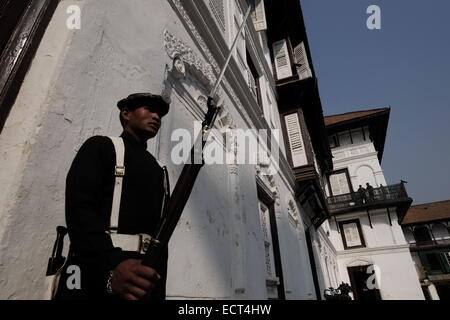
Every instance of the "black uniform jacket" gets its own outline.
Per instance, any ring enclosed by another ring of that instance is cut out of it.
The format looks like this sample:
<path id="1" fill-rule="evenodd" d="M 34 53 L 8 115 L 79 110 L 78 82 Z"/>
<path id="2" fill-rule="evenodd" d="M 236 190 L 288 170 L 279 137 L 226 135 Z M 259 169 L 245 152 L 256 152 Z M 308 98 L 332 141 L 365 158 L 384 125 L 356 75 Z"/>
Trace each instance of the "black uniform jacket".
<path id="1" fill-rule="evenodd" d="M 66 180 L 66 219 L 71 245 L 71 256 L 68 264 L 78 264 L 81 269 L 81 290 L 67 290 L 63 279 L 58 296 L 65 298 L 106 298 L 106 283 L 110 271 L 123 261 L 130 258 L 142 258 L 139 254 L 123 251 L 119 248 L 114 248 L 110 237 L 106 232 L 109 227 L 115 178 L 114 173 L 116 162 L 114 146 L 109 137 L 95 136 L 88 139 L 81 147 L 72 164 Z M 163 186 L 163 172 L 156 160 L 147 150 L 147 144 L 137 141 L 130 133 L 125 132 L 121 135 L 125 145 L 125 154 L 124 158 L 125 174 L 123 181 L 119 218 L 119 228 L 118 233 L 127 234 L 146 233 L 155 236 L 155 229 L 160 217 L 164 191 Z M 165 299 L 165 287 L 167 267 L 167 253 L 157 269 L 162 278 L 155 293 L 158 298 Z"/>

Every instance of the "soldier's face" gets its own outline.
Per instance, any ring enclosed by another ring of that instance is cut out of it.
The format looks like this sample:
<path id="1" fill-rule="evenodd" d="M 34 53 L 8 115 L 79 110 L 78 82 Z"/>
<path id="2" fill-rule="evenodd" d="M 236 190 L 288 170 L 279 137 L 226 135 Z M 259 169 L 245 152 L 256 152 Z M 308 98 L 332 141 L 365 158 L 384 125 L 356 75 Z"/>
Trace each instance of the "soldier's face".
<path id="1" fill-rule="evenodd" d="M 135 133 L 140 136 L 147 139 L 152 138 L 157 134 L 159 129 L 161 125 L 161 117 L 157 109 L 153 108 L 150 106 L 144 106 L 131 110 L 124 109 L 123 116 L 127 122 L 127 126 Z"/>

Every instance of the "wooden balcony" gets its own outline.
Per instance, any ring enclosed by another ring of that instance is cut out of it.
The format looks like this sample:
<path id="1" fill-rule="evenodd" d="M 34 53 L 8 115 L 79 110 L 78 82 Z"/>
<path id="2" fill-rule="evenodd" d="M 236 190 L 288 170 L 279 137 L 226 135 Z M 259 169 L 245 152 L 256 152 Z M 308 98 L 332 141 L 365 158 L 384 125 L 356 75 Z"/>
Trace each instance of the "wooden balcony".
<path id="1" fill-rule="evenodd" d="M 318 174 L 314 165 L 307 165 L 305 166 L 293 168 L 293 172 L 296 180 L 297 185 L 296 196 L 302 206 L 308 201 L 308 206 L 311 210 L 307 212 L 313 225 L 317 228 L 326 220 L 330 217 L 323 186 L 322 181 L 319 174 Z"/>
<path id="2" fill-rule="evenodd" d="M 414 242 L 410 242 L 410 250 L 413 251 L 418 251 L 430 249 L 441 248 L 449 248 L 450 250 L 450 239 L 436 239 L 438 240 L 420 241 Z"/>
<path id="3" fill-rule="evenodd" d="M 366 194 L 364 197 L 357 192 L 355 192 L 329 197 L 327 199 L 327 204 L 330 211 L 333 215 L 346 213 L 354 211 L 365 211 L 380 208 L 397 207 L 397 212 L 400 216 L 404 215 L 411 204 L 412 200 L 407 193 L 403 183 L 397 184 L 387 186 L 383 186 L 373 189 L 373 195 Z"/>

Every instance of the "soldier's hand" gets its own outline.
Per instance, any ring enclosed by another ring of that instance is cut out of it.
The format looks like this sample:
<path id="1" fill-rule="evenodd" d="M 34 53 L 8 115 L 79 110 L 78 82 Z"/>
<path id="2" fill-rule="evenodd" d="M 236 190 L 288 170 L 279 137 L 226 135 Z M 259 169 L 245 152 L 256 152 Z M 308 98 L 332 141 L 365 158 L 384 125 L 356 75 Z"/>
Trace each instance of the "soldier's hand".
<path id="1" fill-rule="evenodd" d="M 208 109 L 209 108 L 216 108 L 217 106 L 217 105 L 213 98 L 212 97 L 208 97 L 207 102 Z"/>
<path id="2" fill-rule="evenodd" d="M 133 259 L 127 259 L 118 265 L 114 270 L 111 280 L 111 286 L 114 293 L 127 300 L 137 300 L 143 298 L 148 290 L 155 287 L 157 283 L 161 278 L 159 274 L 153 269 L 141 264 L 141 260 Z"/>

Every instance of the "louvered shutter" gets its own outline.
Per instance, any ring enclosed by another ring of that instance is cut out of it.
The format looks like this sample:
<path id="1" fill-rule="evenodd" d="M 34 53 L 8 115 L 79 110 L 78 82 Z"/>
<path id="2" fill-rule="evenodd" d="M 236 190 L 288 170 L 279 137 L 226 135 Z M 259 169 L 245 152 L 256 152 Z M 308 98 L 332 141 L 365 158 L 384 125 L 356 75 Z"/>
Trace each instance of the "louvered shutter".
<path id="1" fill-rule="evenodd" d="M 277 78 L 279 80 L 292 76 L 291 62 L 289 56 L 286 40 L 281 40 L 273 43 L 273 51 L 274 55 Z"/>
<path id="2" fill-rule="evenodd" d="M 303 42 L 302 41 L 299 45 L 294 48 L 294 56 L 295 62 L 297 65 L 297 72 L 300 80 L 306 79 L 307 78 L 312 77 L 312 74 L 307 56 L 305 47 Z"/>
<path id="3" fill-rule="evenodd" d="M 291 155 L 292 157 L 293 167 L 297 167 L 302 166 L 307 164 L 307 160 L 305 152 L 304 147 L 298 116 L 296 113 L 285 116 L 285 120 L 290 149 Z"/>
<path id="4" fill-rule="evenodd" d="M 264 0 L 254 0 L 252 1 L 253 5 L 252 18 L 256 32 L 257 31 L 267 30 L 267 25 L 265 11 Z"/>

